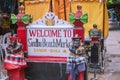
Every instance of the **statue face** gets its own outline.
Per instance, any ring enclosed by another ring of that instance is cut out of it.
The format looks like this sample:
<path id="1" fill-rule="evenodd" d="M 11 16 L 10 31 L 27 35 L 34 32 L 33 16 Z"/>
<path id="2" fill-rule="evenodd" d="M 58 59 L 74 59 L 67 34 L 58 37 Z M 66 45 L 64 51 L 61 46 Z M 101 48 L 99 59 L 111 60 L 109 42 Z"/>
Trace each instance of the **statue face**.
<path id="1" fill-rule="evenodd" d="M 77 48 L 80 46 L 80 41 L 78 40 L 73 40 L 73 46 Z"/>

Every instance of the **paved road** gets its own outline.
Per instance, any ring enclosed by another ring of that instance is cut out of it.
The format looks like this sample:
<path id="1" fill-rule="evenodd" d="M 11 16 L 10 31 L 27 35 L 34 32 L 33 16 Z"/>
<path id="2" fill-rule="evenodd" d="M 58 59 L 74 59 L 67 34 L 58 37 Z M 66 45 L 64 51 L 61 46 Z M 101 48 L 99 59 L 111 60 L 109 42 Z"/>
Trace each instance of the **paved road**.
<path id="1" fill-rule="evenodd" d="M 118 24 L 114 21 L 115 22 L 110 21 L 108 22 L 113 24 L 109 24 L 110 29 L 108 39 L 106 41 L 107 51 L 106 55 L 110 56 L 109 57 L 108 60 L 108 70 L 111 72 L 120 72 L 120 67 L 119 69 L 120 65 L 120 26 L 118 26 Z"/>

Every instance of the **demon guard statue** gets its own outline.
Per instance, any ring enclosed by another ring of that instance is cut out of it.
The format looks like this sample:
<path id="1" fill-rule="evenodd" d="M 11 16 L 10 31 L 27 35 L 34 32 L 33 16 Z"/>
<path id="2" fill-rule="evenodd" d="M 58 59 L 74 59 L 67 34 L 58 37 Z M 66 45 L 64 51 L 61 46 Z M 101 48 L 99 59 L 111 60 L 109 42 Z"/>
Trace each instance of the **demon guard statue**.
<path id="1" fill-rule="evenodd" d="M 104 56 L 102 52 L 102 38 L 101 33 L 102 33 L 100 29 L 98 29 L 96 24 L 93 24 L 93 30 L 92 28 L 89 32 L 89 35 L 91 39 L 91 54 L 89 63 L 90 71 L 91 72 L 97 72 L 95 73 L 99 72 L 97 73 L 104 72 Z M 93 71 L 94 70 L 96 71 Z"/>
<path id="2" fill-rule="evenodd" d="M 85 80 L 85 76 L 86 64 L 86 60 L 84 56 L 83 57 L 84 53 L 84 48 L 81 41 L 81 37 L 76 37 L 78 36 L 72 38 L 72 43 L 71 41 L 72 44 L 69 48 L 69 49 L 71 53 L 70 52 L 71 56 L 69 58 L 68 56 L 67 66 L 68 80 Z"/>
<path id="3" fill-rule="evenodd" d="M 98 63 L 99 62 L 99 58 L 100 46 L 101 34 L 101 30 L 97 29 L 97 25 L 95 24 L 93 24 L 93 30 L 92 28 L 89 32 L 89 35 L 91 39 L 92 46 L 91 47 L 91 63 Z"/>
<path id="4" fill-rule="evenodd" d="M 11 80 L 24 80 L 24 70 L 27 66 L 24 56 L 24 54 L 22 50 L 23 46 L 20 42 L 20 38 L 18 37 L 16 36 L 18 35 L 12 35 L 14 36 L 9 36 L 10 42 L 6 49 L 7 49 L 8 54 L 7 52 L 4 63 L 4 66 L 8 73 L 8 75 L 10 79 Z"/>
<path id="5" fill-rule="evenodd" d="M 81 39 L 82 41 L 81 37 L 73 37 L 72 39 L 72 43 L 69 49 L 71 53 L 71 54 L 78 55 L 82 55 L 84 53 L 84 49 Z"/>
<path id="6" fill-rule="evenodd" d="M 70 13 L 69 15 L 70 23 L 74 25 L 75 30 L 74 31 L 74 36 L 76 36 L 72 38 L 72 42 L 70 43 L 73 43 L 69 46 L 70 54 L 70 55 L 67 60 L 67 70 L 66 68 L 68 75 L 68 80 L 87 80 L 87 76 L 86 72 L 87 70 L 86 63 L 86 59 L 84 55 L 85 55 L 84 44 L 84 31 L 83 24 L 87 23 L 88 17 L 88 15 L 86 14 L 82 14 L 82 7 L 81 5 L 77 5 L 77 12 L 75 13 Z M 78 30 L 79 29 L 81 30 Z"/>

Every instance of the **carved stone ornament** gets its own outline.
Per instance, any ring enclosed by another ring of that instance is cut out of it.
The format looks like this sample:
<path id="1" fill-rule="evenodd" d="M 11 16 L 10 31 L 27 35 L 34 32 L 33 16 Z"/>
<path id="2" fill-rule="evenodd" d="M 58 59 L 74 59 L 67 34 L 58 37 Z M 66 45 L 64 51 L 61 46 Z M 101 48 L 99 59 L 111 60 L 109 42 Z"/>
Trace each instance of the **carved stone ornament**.
<path id="1" fill-rule="evenodd" d="M 55 15 L 56 14 L 52 12 L 48 12 L 44 15 L 46 16 L 43 16 L 43 18 L 36 21 L 28 25 L 27 27 L 31 27 L 36 25 L 36 26 L 40 27 L 38 26 L 49 26 L 53 27 L 54 26 L 60 26 L 58 27 L 63 26 L 68 26 L 72 28 L 74 27 L 70 24 L 70 22 L 65 21 L 61 19 L 57 19 L 59 18 Z"/>

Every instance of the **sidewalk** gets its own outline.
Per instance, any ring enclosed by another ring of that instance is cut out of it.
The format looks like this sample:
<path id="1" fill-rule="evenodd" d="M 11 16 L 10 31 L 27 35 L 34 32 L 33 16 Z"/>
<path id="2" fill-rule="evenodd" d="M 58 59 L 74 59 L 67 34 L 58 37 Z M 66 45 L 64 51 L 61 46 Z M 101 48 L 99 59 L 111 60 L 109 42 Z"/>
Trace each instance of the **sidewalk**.
<path id="1" fill-rule="evenodd" d="M 106 55 L 108 56 L 108 63 L 107 61 L 108 67 L 108 71 L 111 72 L 120 72 L 120 67 L 119 69 L 120 65 L 120 27 L 117 23 L 116 25 L 116 22 L 110 22 L 113 24 L 108 24 L 110 25 L 108 26 L 112 28 L 109 30 L 109 35 L 106 41 L 107 51 Z"/>
<path id="2" fill-rule="evenodd" d="M 120 55 L 120 27 L 116 21 L 109 20 L 109 34 L 107 39 L 105 43 L 106 43 L 107 49 L 107 54 L 112 54 L 110 55 L 115 54 Z"/>
<path id="3" fill-rule="evenodd" d="M 112 22 L 112 24 L 109 24 L 109 29 L 110 27 L 109 31 L 109 35 L 105 43 L 106 43 L 107 50 L 106 55 L 106 64 L 105 62 L 106 68 L 106 73 L 102 76 L 100 80 L 120 80 L 120 76 L 119 78 L 120 74 L 120 26 L 117 26 L 119 25 L 115 22 Z"/>
<path id="4" fill-rule="evenodd" d="M 120 30 L 110 30 L 109 33 L 109 35 L 105 43 L 106 43 L 107 50 L 107 54 L 112 54 L 110 55 L 115 54 L 113 55 L 117 54 L 115 55 L 120 55 Z"/>

